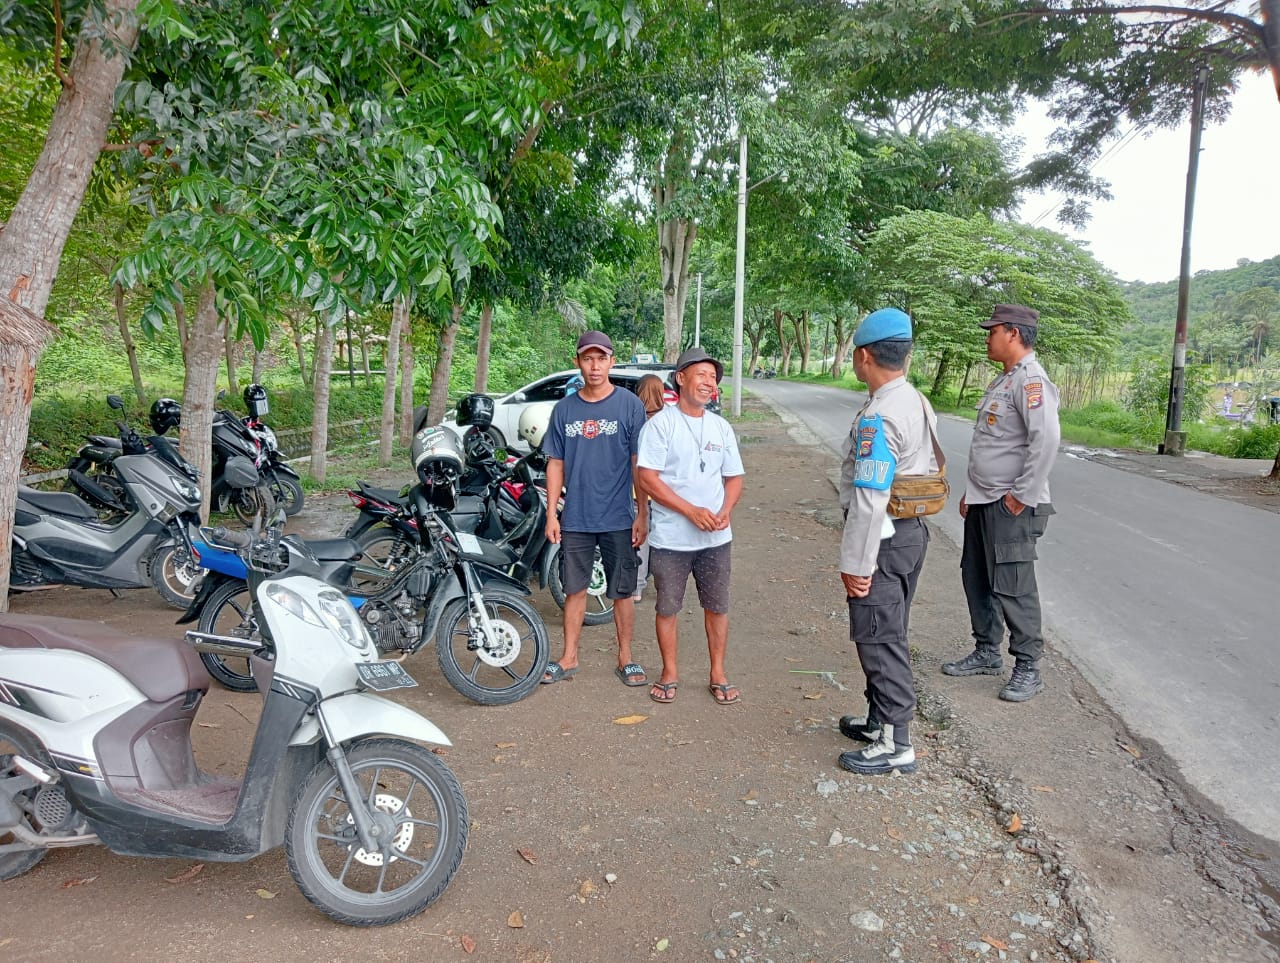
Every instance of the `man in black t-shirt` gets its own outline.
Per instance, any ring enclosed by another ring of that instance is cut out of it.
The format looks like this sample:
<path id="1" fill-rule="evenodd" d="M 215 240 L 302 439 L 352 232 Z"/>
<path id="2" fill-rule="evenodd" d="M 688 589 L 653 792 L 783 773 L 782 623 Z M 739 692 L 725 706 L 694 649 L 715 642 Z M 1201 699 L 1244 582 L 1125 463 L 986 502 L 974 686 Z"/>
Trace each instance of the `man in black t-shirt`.
<path id="1" fill-rule="evenodd" d="M 561 545 L 560 560 L 566 597 L 563 617 L 564 649 L 560 660 L 549 664 L 542 682 L 549 685 L 577 673 L 579 641 L 585 613 L 586 597 L 597 546 L 605 569 L 608 596 L 612 601 L 618 644 L 617 678 L 630 687 L 646 684 L 645 669 L 631 658 L 638 547 L 647 535 L 647 504 L 637 507 L 633 492 L 639 434 L 646 421 L 644 406 L 634 394 L 611 384 L 608 375 L 614 361 L 612 340 L 601 331 L 588 331 L 577 340 L 576 361 L 584 383 L 580 390 L 556 403 L 542 446 L 547 459 L 547 498 L 553 505 L 558 492 L 564 488 L 564 508 L 561 518 L 549 508 L 546 529 L 548 540 Z"/>

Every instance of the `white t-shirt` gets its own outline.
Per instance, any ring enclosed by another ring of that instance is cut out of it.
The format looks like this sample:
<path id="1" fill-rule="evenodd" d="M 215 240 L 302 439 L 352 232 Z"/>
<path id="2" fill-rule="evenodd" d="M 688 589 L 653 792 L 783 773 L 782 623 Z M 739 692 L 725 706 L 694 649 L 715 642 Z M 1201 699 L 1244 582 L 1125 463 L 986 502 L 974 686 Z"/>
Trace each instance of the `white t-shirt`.
<path id="1" fill-rule="evenodd" d="M 679 496 L 694 505 L 718 512 L 724 504 L 724 478 L 745 474 L 733 429 L 725 419 L 709 411 L 698 417 L 687 416 L 678 406 L 668 406 L 648 420 L 640 435 L 637 466 L 657 470 L 661 479 Z M 651 500 L 649 542 L 654 547 L 679 551 L 694 551 L 725 544 L 733 538 L 730 530 L 704 532 L 682 515 Z"/>

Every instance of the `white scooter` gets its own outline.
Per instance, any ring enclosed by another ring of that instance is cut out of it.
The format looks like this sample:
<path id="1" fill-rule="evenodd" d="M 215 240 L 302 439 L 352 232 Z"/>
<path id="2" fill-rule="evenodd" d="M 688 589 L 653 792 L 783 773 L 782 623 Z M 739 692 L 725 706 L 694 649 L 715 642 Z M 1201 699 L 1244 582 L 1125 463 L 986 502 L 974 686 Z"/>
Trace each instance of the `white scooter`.
<path id="1" fill-rule="evenodd" d="M 450 746 L 441 729 L 411 710 L 372 693 L 416 684 L 398 663 L 381 662 L 360 618 L 344 596 L 312 575 L 301 542 L 283 552 L 280 511 L 265 534 L 216 532 L 219 542 L 236 545 L 248 568 L 263 638 L 249 641 L 189 631 L 190 647 L 175 640 L 130 637 L 94 622 L 0 613 L 0 881 L 26 872 L 51 849 L 99 842 L 117 854 L 222 861 L 244 861 L 284 844 L 291 874 L 307 899 L 333 919 L 352 925 L 385 925 L 416 915 L 442 894 L 461 864 L 469 829 L 467 806 L 456 778 L 435 754 L 407 739 Z M 245 775 L 238 783 L 200 772 L 191 749 L 190 726 L 210 681 L 196 653 L 202 649 L 249 658 L 264 701 Z"/>

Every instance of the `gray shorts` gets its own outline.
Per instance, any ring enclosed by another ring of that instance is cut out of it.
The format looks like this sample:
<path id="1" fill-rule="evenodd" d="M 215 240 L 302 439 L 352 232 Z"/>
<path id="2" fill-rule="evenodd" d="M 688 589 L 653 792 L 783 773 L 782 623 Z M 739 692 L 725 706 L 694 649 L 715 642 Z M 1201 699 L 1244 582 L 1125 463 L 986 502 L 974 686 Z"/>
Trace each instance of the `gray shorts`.
<path id="1" fill-rule="evenodd" d="M 650 547 L 649 568 L 654 580 L 657 593 L 656 609 L 658 616 L 669 617 L 678 614 L 682 608 L 689 575 L 693 575 L 701 606 L 704 610 L 719 614 L 728 614 L 730 601 L 731 541 L 716 547 L 692 551 L 681 551 Z"/>

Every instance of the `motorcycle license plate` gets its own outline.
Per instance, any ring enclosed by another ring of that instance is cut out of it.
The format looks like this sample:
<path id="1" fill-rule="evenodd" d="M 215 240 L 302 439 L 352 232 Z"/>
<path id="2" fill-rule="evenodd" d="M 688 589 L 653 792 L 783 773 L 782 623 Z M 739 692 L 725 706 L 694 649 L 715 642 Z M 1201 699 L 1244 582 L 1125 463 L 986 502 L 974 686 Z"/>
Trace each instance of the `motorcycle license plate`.
<path id="1" fill-rule="evenodd" d="M 396 662 L 381 661 L 383 662 L 366 662 L 356 663 L 356 668 L 362 684 L 367 689 L 382 692 L 401 688 L 416 687 L 418 683 Z"/>

